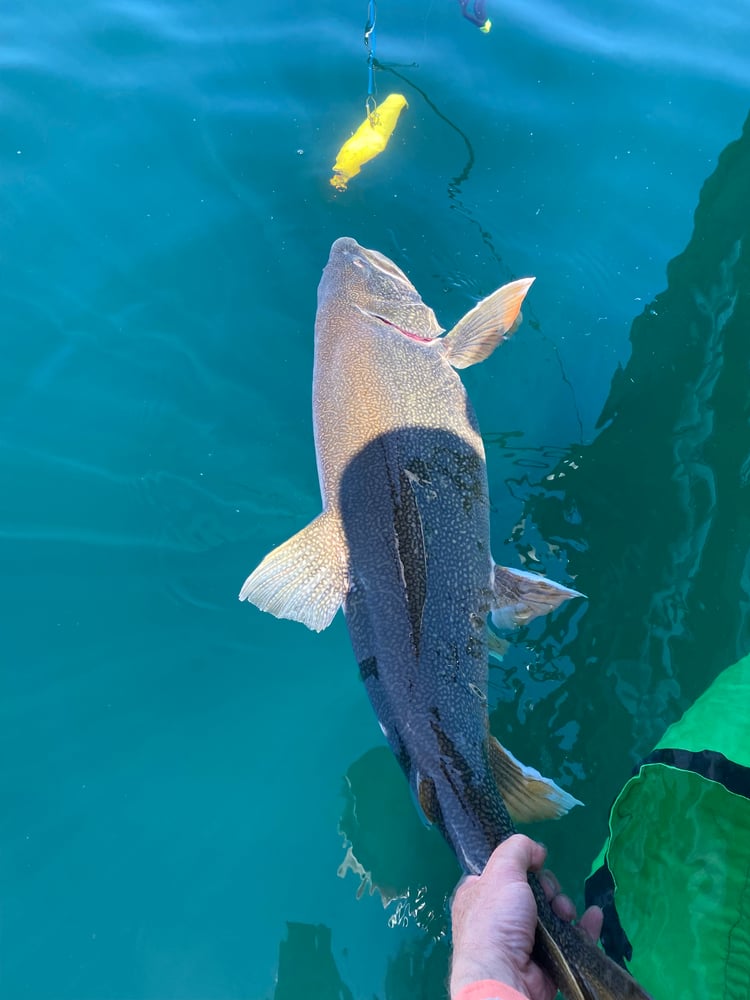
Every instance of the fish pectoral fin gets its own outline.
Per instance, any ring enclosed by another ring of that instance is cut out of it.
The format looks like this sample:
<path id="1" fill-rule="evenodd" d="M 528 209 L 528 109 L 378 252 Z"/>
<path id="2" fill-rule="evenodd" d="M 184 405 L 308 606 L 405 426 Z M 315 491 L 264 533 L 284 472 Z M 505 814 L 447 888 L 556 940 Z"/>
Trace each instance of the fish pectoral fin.
<path id="1" fill-rule="evenodd" d="M 287 618 L 301 622 L 314 631 L 321 631 L 329 625 L 345 598 L 348 588 L 348 555 L 340 520 L 333 512 L 325 511 L 307 526 L 268 554 L 245 582 L 239 594 L 239 600 L 248 600 L 262 610 L 267 611 L 279 618 Z"/>
<path id="2" fill-rule="evenodd" d="M 501 795 L 513 819 L 518 822 L 527 823 L 545 819 L 559 818 L 581 802 L 562 789 L 550 779 L 544 777 L 535 769 L 521 763 L 491 735 L 489 741 L 489 757 L 490 767 Z"/>
<path id="3" fill-rule="evenodd" d="M 542 575 L 521 570 L 516 570 L 501 566 L 494 566 L 493 594 L 491 607 L 493 624 L 498 628 L 508 628 L 524 624 L 536 617 L 549 613 L 568 599 L 586 596 L 579 592 L 550 580 Z"/>
<path id="4" fill-rule="evenodd" d="M 521 323 L 520 307 L 527 292 L 535 278 L 523 278 L 505 285 L 481 301 L 461 319 L 443 340 L 446 360 L 455 368 L 462 369 L 485 360 L 503 340 L 508 339 Z"/>

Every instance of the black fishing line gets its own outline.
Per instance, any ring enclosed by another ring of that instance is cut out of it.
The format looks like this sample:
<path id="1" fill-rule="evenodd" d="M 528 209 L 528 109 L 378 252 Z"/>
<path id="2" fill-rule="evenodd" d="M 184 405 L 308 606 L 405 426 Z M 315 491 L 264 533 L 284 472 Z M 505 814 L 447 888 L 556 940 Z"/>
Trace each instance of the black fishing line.
<path id="1" fill-rule="evenodd" d="M 395 67 L 418 68 L 418 64 L 389 64 L 373 58 L 373 69 L 390 72 L 419 94 L 434 114 L 460 137 L 466 149 L 467 159 L 461 171 L 449 181 L 447 189 L 452 209 L 457 210 L 479 231 L 482 241 L 503 272 L 512 280 L 515 276 L 496 249 L 491 232 L 485 228 L 463 201 L 461 194 L 462 185 L 467 181 L 475 164 L 475 154 L 471 141 L 468 136 L 458 125 L 442 112 L 424 90 Z M 568 376 L 557 344 L 542 330 L 540 322 L 531 306 L 524 305 L 524 318 L 531 328 L 535 330 L 550 347 L 558 364 L 562 380 L 569 388 L 579 432 L 579 443 L 583 445 L 583 424 L 574 387 Z"/>

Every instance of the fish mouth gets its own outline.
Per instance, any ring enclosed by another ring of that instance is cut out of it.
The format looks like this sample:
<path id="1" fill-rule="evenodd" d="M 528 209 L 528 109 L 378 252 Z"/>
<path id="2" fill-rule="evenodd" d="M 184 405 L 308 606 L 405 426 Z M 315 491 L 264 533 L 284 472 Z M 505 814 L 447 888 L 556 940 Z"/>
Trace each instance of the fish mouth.
<path id="1" fill-rule="evenodd" d="M 396 330 L 403 335 L 413 340 L 424 343 L 429 343 L 433 338 L 420 336 L 412 331 L 400 326 L 380 315 L 371 311 L 362 309 L 361 311 L 366 315 Z"/>

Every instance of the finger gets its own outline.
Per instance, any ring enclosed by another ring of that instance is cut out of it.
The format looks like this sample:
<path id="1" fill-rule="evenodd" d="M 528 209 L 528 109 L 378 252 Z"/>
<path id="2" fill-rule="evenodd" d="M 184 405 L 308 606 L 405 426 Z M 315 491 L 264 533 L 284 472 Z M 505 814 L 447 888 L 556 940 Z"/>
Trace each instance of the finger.
<path id="1" fill-rule="evenodd" d="M 572 899 L 563 893 L 559 893 L 550 900 L 553 911 L 561 918 L 566 921 L 571 921 L 575 919 L 576 915 L 576 909 Z"/>
<path id="2" fill-rule="evenodd" d="M 538 877 L 547 898 L 549 902 L 562 891 L 560 883 L 554 873 L 546 869 L 538 872 Z"/>
<path id="3" fill-rule="evenodd" d="M 553 872 L 545 869 L 539 873 L 538 877 L 547 899 L 558 916 L 567 921 L 575 920 L 576 910 L 573 901 L 566 895 L 562 891 L 559 881 Z"/>
<path id="4" fill-rule="evenodd" d="M 529 867 L 530 871 L 538 872 L 542 869 L 547 856 L 547 849 L 546 845 L 532 840 L 533 847 L 531 863 Z"/>
<path id="5" fill-rule="evenodd" d="M 546 856 L 546 848 L 522 834 L 514 834 L 495 849 L 486 866 L 485 872 L 492 875 L 500 870 L 507 874 L 514 873 L 525 876 L 529 870 L 538 870 L 542 865 Z"/>
<path id="6" fill-rule="evenodd" d="M 587 909 L 581 918 L 579 925 L 594 942 L 598 941 L 601 935 L 603 920 L 603 912 L 601 908 L 597 906 L 592 906 Z"/>

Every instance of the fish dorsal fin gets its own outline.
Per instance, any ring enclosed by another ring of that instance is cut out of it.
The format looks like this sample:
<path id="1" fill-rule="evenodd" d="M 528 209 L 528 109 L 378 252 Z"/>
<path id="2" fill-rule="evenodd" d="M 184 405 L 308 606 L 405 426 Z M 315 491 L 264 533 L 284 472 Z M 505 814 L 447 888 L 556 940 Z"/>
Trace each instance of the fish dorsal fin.
<path id="1" fill-rule="evenodd" d="M 524 278 L 506 284 L 481 301 L 462 318 L 443 340 L 446 360 L 455 368 L 462 369 L 485 360 L 503 340 L 507 339 L 514 333 L 521 321 L 520 311 L 523 300 L 535 278 Z"/>
<path id="2" fill-rule="evenodd" d="M 542 575 L 521 570 L 516 570 L 501 566 L 494 566 L 492 610 L 492 622 L 498 628 L 508 628 L 525 624 L 534 618 L 549 613 L 565 601 L 572 598 L 586 596 L 579 592 L 550 580 Z"/>
<path id="3" fill-rule="evenodd" d="M 491 735 L 489 741 L 489 760 L 492 773 L 501 795 L 513 819 L 518 822 L 527 823 L 547 819 L 559 818 L 581 802 L 559 787 L 555 782 L 543 776 L 535 769 L 521 763 Z"/>
<path id="4" fill-rule="evenodd" d="M 347 548 L 339 518 L 331 512 L 324 512 L 306 527 L 269 553 L 246 580 L 239 595 L 239 600 L 248 600 L 262 610 L 281 618 L 287 618 L 301 622 L 314 631 L 321 631 L 329 625 L 345 597 L 348 589 L 348 561 Z"/>

